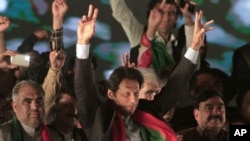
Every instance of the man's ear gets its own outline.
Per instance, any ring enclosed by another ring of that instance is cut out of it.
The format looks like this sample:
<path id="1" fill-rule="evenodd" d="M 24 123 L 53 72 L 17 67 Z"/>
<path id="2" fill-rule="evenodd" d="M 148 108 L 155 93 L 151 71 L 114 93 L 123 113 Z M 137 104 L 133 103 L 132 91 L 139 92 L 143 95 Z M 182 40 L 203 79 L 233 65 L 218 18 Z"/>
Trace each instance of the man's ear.
<path id="1" fill-rule="evenodd" d="M 112 90 L 108 89 L 107 94 L 108 98 L 112 100 L 113 98 L 114 100 L 114 92 Z"/>
<path id="2" fill-rule="evenodd" d="M 17 109 L 17 105 L 15 101 L 12 101 L 12 107 L 14 112 L 16 113 Z"/>
<path id="3" fill-rule="evenodd" d="M 199 115 L 199 113 L 198 109 L 194 109 L 193 112 L 194 118 L 197 119 Z"/>

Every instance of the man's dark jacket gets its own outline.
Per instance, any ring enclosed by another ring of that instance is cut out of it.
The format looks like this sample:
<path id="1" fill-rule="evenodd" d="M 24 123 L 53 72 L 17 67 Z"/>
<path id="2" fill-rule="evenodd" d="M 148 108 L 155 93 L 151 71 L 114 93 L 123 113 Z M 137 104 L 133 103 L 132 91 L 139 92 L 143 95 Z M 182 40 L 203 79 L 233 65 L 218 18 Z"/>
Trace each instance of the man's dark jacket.
<path id="1" fill-rule="evenodd" d="M 95 84 L 93 81 L 92 77 L 90 61 L 89 59 L 80 59 L 76 58 L 76 69 L 74 85 L 75 85 L 75 91 L 78 101 L 79 115 L 79 119 L 87 136 L 89 141 L 103 141 L 112 140 L 111 129 L 114 120 L 115 112 L 114 108 L 105 104 L 101 104 L 98 99 Z M 166 85 L 161 90 L 160 94 L 156 95 L 154 101 L 140 100 L 137 108 L 143 111 L 150 113 L 160 120 L 162 117 L 167 111 L 173 107 L 183 90 L 186 86 L 191 76 L 195 69 L 195 65 L 185 58 L 183 58 L 172 73 Z"/>

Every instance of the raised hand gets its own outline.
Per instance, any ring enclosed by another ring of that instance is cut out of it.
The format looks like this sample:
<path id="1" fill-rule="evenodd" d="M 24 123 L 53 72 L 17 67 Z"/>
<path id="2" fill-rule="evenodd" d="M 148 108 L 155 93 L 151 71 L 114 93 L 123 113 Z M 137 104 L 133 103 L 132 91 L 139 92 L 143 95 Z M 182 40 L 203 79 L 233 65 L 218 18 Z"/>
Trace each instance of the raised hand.
<path id="1" fill-rule="evenodd" d="M 9 62 L 11 56 L 15 56 L 17 53 L 13 51 L 6 51 L 2 53 L 0 53 L 0 69 L 12 69 L 18 67 L 14 65 L 12 65 L 10 64 L 10 60 Z"/>
<path id="2" fill-rule="evenodd" d="M 77 33 L 78 39 L 77 43 L 80 44 L 86 45 L 89 44 L 89 40 L 91 39 L 95 32 L 95 25 L 98 13 L 98 9 L 93 7 L 94 6 L 90 4 L 89 6 L 88 15 L 83 15 L 81 20 L 78 23 Z"/>
<path id="3" fill-rule="evenodd" d="M 0 16 L 0 33 L 2 33 L 9 27 L 10 23 L 9 19 L 5 16 Z"/>
<path id="4" fill-rule="evenodd" d="M 50 65 L 51 69 L 56 71 L 60 71 L 64 65 L 66 57 L 66 54 L 62 51 L 51 51 L 49 56 L 50 60 Z"/>
<path id="5" fill-rule="evenodd" d="M 167 0 L 163 0 L 160 5 L 159 7 L 156 7 L 151 10 L 150 13 L 148 20 L 148 26 L 154 27 L 156 28 L 160 23 L 162 19 L 163 13 L 164 5 L 166 1 Z"/>
<path id="6" fill-rule="evenodd" d="M 122 66 L 123 66 L 131 68 L 135 68 L 135 63 L 130 63 L 129 57 L 129 53 L 127 51 L 126 53 L 121 55 Z"/>
<path id="7" fill-rule="evenodd" d="M 170 5 L 166 5 L 166 0 L 162 0 L 162 1 L 159 6 L 155 6 L 150 12 L 150 14 L 148 20 L 148 27 L 146 33 L 147 37 L 152 38 L 153 38 L 157 29 L 159 24 L 160 24 L 165 13 L 164 12 L 165 10 L 170 8 L 172 6 Z"/>
<path id="8" fill-rule="evenodd" d="M 196 5 L 196 3 L 192 1 L 189 1 L 189 3 L 186 3 L 183 9 L 181 6 L 180 9 L 185 19 L 185 24 L 188 25 L 193 25 L 194 23 L 193 19 L 192 18 L 193 13 L 190 12 L 189 9 L 190 4 L 195 5 Z"/>
<path id="9" fill-rule="evenodd" d="M 206 32 L 213 29 L 214 28 L 210 25 L 215 21 L 211 20 L 209 21 L 204 23 L 203 25 L 201 22 L 203 14 L 203 12 L 201 11 L 197 12 L 196 11 L 195 20 L 194 29 L 193 38 L 191 46 L 194 50 L 199 50 L 199 49 L 202 45 L 204 42 L 204 37 Z"/>
<path id="10" fill-rule="evenodd" d="M 68 7 L 65 0 L 54 0 L 52 4 L 52 11 L 53 17 L 62 18 L 63 18 L 66 13 L 68 9 Z"/>
<path id="11" fill-rule="evenodd" d="M 188 1 L 188 4 L 187 2 L 183 8 L 181 6 L 180 9 L 184 17 L 190 17 L 194 14 L 192 13 L 188 10 L 189 8 L 190 3 L 191 4 L 196 6 L 196 3 L 192 1 Z"/>

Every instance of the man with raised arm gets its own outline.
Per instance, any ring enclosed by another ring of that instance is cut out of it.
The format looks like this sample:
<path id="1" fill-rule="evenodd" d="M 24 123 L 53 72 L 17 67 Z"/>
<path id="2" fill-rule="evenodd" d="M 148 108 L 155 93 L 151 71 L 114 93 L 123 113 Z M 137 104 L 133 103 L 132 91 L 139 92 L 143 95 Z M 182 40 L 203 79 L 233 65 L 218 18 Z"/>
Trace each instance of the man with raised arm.
<path id="1" fill-rule="evenodd" d="M 151 0 L 148 5 L 147 18 L 147 25 L 144 25 L 138 21 L 133 12 L 127 5 L 125 0 L 110 0 L 110 5 L 112 10 L 112 14 L 115 19 L 120 23 L 127 37 L 131 47 L 130 56 L 130 61 L 140 67 L 152 67 L 158 71 L 166 67 L 172 67 L 176 66 L 179 62 L 182 56 L 183 47 L 186 51 L 186 46 L 187 44 L 187 47 L 191 44 L 193 31 L 193 25 L 192 14 L 188 10 L 188 3 L 181 11 L 185 18 L 185 32 L 186 38 L 181 40 L 186 40 L 186 44 L 185 46 L 181 46 L 180 41 L 174 34 L 174 29 L 177 23 L 178 16 L 180 15 L 180 8 L 175 0 Z"/>
<path id="2" fill-rule="evenodd" d="M 139 91 L 143 82 L 143 78 L 140 72 L 136 69 L 125 67 L 119 67 L 114 70 L 108 81 L 108 86 L 107 95 L 109 100 L 103 104 L 99 102 L 96 93 L 95 84 L 91 75 L 91 71 L 89 55 L 89 42 L 95 31 L 95 24 L 98 12 L 98 9 L 90 5 L 89 8 L 88 15 L 84 15 L 78 24 L 77 34 L 78 38 L 76 48 L 76 63 L 75 86 L 75 92 L 78 100 L 79 114 L 79 119 L 87 136 L 89 141 L 96 141 L 109 140 L 118 141 L 133 140 L 142 141 L 147 140 L 151 141 L 160 140 L 176 141 L 176 136 L 174 131 L 163 121 L 162 116 L 174 106 L 182 90 L 186 85 L 195 69 L 195 65 L 198 57 L 199 48 L 204 39 L 204 33 L 212 28 L 206 28 L 212 21 L 201 24 L 202 12 L 196 13 L 196 17 L 193 40 L 191 45 L 182 59 L 171 75 L 167 83 L 153 101 L 143 100 L 142 98 L 139 103 Z"/>

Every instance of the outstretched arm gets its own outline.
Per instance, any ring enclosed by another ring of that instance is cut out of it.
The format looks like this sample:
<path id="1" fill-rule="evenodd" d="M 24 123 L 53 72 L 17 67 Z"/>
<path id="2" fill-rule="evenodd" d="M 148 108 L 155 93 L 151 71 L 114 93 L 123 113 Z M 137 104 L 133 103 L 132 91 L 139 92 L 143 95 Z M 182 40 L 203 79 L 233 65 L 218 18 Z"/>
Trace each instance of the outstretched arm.
<path id="1" fill-rule="evenodd" d="M 191 44 L 193 38 L 194 24 L 193 17 L 192 19 L 193 14 L 188 10 L 190 5 L 191 4 L 188 4 L 191 3 L 192 5 L 196 5 L 196 3 L 192 1 L 189 1 L 189 3 L 187 3 L 186 4 L 184 8 L 181 8 L 181 11 L 184 17 L 185 21 L 184 25 L 185 37 L 186 37 L 185 40 L 186 44 L 185 45 L 185 49 L 187 49 Z"/>
<path id="2" fill-rule="evenodd" d="M 4 32 L 6 31 L 10 24 L 10 22 L 8 18 L 4 16 L 0 16 L 0 53 L 4 53 L 2 52 L 6 51 L 5 43 L 4 36 Z"/>
<path id="3" fill-rule="evenodd" d="M 191 4 L 195 6 L 196 6 L 196 3 L 192 1 L 188 1 L 190 2 L 188 4 L 187 2 L 183 8 L 181 6 L 180 9 L 185 19 L 185 25 L 188 26 L 193 26 L 194 24 L 193 18 L 192 20 L 193 12 L 192 14 L 189 10 L 189 7 Z"/>
<path id="4" fill-rule="evenodd" d="M 63 48 L 63 19 L 68 9 L 68 4 L 67 6 L 66 0 L 54 0 L 52 4 L 52 13 L 53 17 L 52 21 L 53 23 L 52 27 L 51 42 L 51 50 L 62 50 Z"/>
<path id="5" fill-rule="evenodd" d="M 212 20 L 207 22 L 201 25 L 201 21 L 203 13 L 201 11 L 196 13 L 195 24 L 194 30 L 194 34 L 191 46 L 187 51 L 184 57 L 171 74 L 166 86 L 164 86 L 160 93 L 156 96 L 154 101 L 153 102 L 159 109 L 158 113 L 160 117 L 162 117 L 164 113 L 165 113 L 174 106 L 179 97 L 182 93 L 182 91 L 188 83 L 192 75 L 192 74 L 195 70 L 195 65 L 197 61 L 199 50 L 204 40 L 204 36 L 206 31 L 213 29 L 210 25 L 214 21 Z"/>
<path id="6" fill-rule="evenodd" d="M 52 12 L 53 18 L 52 20 L 53 24 L 52 26 L 53 30 L 57 30 L 63 27 L 63 19 L 68 9 L 68 6 L 65 0 L 54 0 L 52 4 Z"/>
<path id="7" fill-rule="evenodd" d="M 166 2 L 166 0 L 162 0 L 162 1 L 158 9 L 157 8 L 153 8 L 150 12 L 148 20 L 148 25 L 146 33 L 147 38 L 149 39 L 153 39 L 154 35 L 155 37 L 155 33 L 157 29 L 157 28 L 161 21 L 163 16 L 164 16 L 162 12 L 163 8 L 164 10 L 164 5 Z M 170 7 L 170 5 L 167 6 Z"/>
<path id="8" fill-rule="evenodd" d="M 77 102 L 79 110 L 79 118 L 80 122 L 83 126 L 85 129 L 90 127 L 92 123 L 93 117 L 96 111 L 98 103 L 98 98 L 97 98 L 95 86 L 92 75 L 91 70 L 89 55 L 89 42 L 95 32 L 95 25 L 98 13 L 98 9 L 93 7 L 92 5 L 89 5 L 88 15 L 83 15 L 81 20 L 78 23 L 77 34 L 77 38 L 76 55 L 75 70 L 74 87 L 76 96 L 78 101 Z"/>
<path id="9" fill-rule="evenodd" d="M 17 52 L 20 53 L 25 53 L 33 50 L 34 45 L 39 41 L 44 40 L 42 39 L 48 38 L 48 32 L 46 30 L 42 29 L 38 29 L 36 30 L 26 38 L 24 40 L 21 45 L 17 48 Z"/>
<path id="10" fill-rule="evenodd" d="M 45 97 L 45 119 L 54 103 L 54 100 L 59 91 L 59 90 L 61 86 L 61 74 L 63 66 L 64 66 L 66 55 L 62 50 L 55 50 L 59 44 L 56 43 L 59 42 L 60 42 L 62 46 L 62 32 L 59 37 L 61 38 L 59 39 L 55 39 L 56 42 L 53 42 L 52 45 L 52 49 L 53 49 L 50 53 L 49 57 L 50 61 L 50 67 L 43 83 L 43 88 L 46 94 Z M 63 19 L 64 15 L 65 15 L 68 8 L 67 3 L 64 1 L 66 0 L 55 0 L 52 2 L 52 6 L 53 24 L 52 26 L 54 31 L 58 29 L 62 29 Z"/>
<path id="11" fill-rule="evenodd" d="M 17 66 L 10 64 L 9 59 L 11 56 L 15 56 L 17 53 L 14 51 L 3 51 L 5 52 L 0 52 L 0 70 L 8 69 L 12 69 L 17 67 Z"/>
<path id="12" fill-rule="evenodd" d="M 15 68 L 18 66 L 11 65 L 9 61 L 10 56 L 13 56 L 17 53 L 13 51 L 7 51 L 7 49 L 5 45 L 4 32 L 6 31 L 10 24 L 10 22 L 8 18 L 4 16 L 0 16 L 0 96 L 4 97 L 11 93 L 11 91 L 15 83 L 15 79 L 13 71 L 11 69 Z"/>
<path id="13" fill-rule="evenodd" d="M 59 91 L 61 86 L 61 80 L 62 82 L 61 75 L 63 66 L 64 66 L 66 55 L 63 51 L 51 51 L 49 56 L 50 62 L 50 67 L 47 74 L 45 78 L 42 86 L 45 92 L 45 119 L 54 103 L 55 98 Z"/>
<path id="14" fill-rule="evenodd" d="M 144 31 L 144 25 L 140 23 L 139 22 L 135 17 L 132 12 L 128 7 L 125 1 L 126 0 L 110 0 L 110 5 L 112 10 L 112 14 L 115 19 L 120 23 L 122 27 L 125 32 L 131 46 L 132 47 L 138 46 L 141 40 L 141 37 Z"/>

